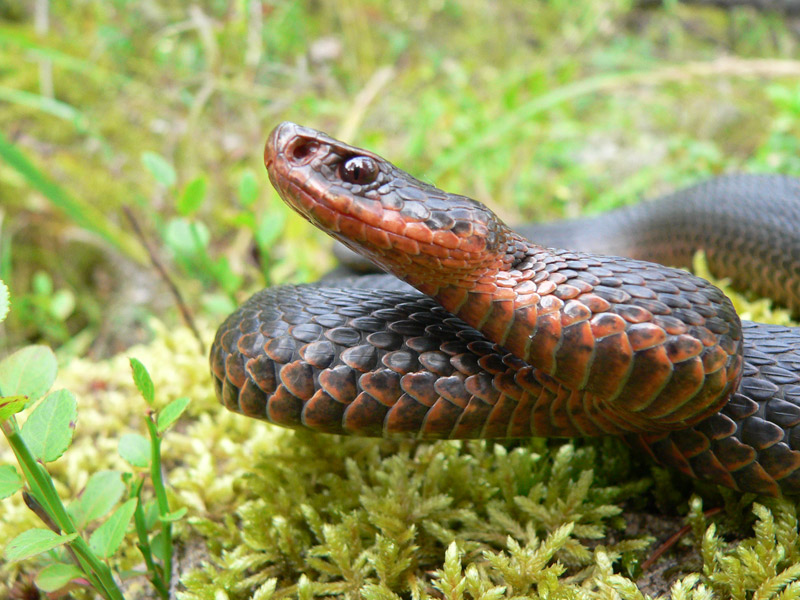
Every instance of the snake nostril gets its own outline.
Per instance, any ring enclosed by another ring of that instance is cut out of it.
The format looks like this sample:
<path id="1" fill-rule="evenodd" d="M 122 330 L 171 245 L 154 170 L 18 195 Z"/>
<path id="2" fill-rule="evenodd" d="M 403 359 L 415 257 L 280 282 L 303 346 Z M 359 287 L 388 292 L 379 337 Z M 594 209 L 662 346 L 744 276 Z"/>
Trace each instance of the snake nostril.
<path id="1" fill-rule="evenodd" d="M 292 147 L 290 151 L 291 157 L 298 162 L 306 159 L 315 152 L 319 148 L 319 144 L 317 142 L 309 140 L 301 140 Z"/>

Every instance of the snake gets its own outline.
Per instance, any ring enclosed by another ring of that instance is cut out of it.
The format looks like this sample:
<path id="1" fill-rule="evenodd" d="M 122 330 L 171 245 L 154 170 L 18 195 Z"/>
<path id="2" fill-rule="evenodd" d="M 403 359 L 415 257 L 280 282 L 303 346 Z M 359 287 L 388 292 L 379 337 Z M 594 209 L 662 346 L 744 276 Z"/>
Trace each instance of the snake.
<path id="1" fill-rule="evenodd" d="M 513 230 L 483 204 L 465 196 L 448 193 L 415 178 L 373 152 L 349 145 L 313 129 L 284 121 L 271 132 L 263 154 L 269 178 L 282 199 L 301 216 L 389 273 L 301 285 L 281 285 L 257 292 L 220 325 L 210 352 L 210 367 L 219 401 L 232 411 L 281 426 L 332 434 L 419 439 L 514 439 L 536 437 L 618 436 L 657 462 L 698 479 L 740 491 L 775 496 L 800 493 L 800 328 L 742 321 L 723 292 L 709 282 L 675 266 L 687 263 L 699 248 L 706 252 L 712 270 L 800 312 L 800 180 L 780 175 L 725 175 L 656 201 L 646 202 L 593 217 Z"/>

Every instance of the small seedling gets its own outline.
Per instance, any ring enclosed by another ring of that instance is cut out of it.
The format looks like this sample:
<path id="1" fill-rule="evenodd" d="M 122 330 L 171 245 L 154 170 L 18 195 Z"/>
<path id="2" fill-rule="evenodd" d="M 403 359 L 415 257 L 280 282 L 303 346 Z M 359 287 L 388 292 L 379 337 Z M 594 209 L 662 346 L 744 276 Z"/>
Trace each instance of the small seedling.
<path id="1" fill-rule="evenodd" d="M 5 560 L 18 561 L 39 555 L 44 566 L 35 577 L 36 586 L 44 592 L 66 592 L 75 586 L 90 586 L 104 598 L 121 600 L 123 596 L 117 582 L 139 573 L 121 574 L 110 567 L 113 557 L 125 540 L 130 523 L 134 522 L 138 545 L 147 566 L 147 576 L 162 598 L 169 597 L 172 549 L 171 525 L 185 514 L 185 509 L 170 512 L 161 465 L 160 445 L 162 435 L 180 416 L 188 404 L 188 398 L 178 398 L 159 410 L 154 409 L 155 396 L 153 383 L 144 365 L 135 359 L 131 359 L 135 383 L 147 404 L 146 419 L 149 439 L 131 434 L 120 439 L 119 454 L 134 467 L 131 472 L 99 471 L 93 474 L 81 495 L 68 504 L 63 502 L 45 465 L 60 458 L 70 445 L 77 422 L 77 401 L 70 391 L 62 389 L 48 393 L 55 380 L 58 366 L 53 352 L 45 346 L 30 346 L 10 355 L 0 363 L 0 428 L 16 457 L 19 469 L 10 464 L 0 465 L 0 499 L 21 492 L 27 506 L 41 519 L 46 528 L 30 528 L 9 541 L 4 550 Z M 144 469 L 149 469 L 155 497 L 154 512 L 143 499 Z M 0 317 L 4 317 L 9 307 L 8 291 L 0 280 Z M 15 415 L 25 410 L 30 411 L 23 426 L 18 425 Z"/>

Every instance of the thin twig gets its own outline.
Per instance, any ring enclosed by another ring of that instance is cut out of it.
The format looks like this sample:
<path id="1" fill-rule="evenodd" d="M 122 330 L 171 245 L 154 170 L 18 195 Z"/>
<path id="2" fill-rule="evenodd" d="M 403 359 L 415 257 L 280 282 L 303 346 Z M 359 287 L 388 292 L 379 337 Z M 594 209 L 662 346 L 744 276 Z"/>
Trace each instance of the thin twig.
<path id="1" fill-rule="evenodd" d="M 643 572 L 648 571 L 651 566 L 668 550 L 677 543 L 680 538 L 690 531 L 690 525 L 685 525 L 660 545 L 642 565 Z M 707 518 L 713 516 L 721 512 L 722 508 L 715 508 L 707 511 L 703 514 Z"/>
<path id="2" fill-rule="evenodd" d="M 148 254 L 152 264 L 166 284 L 174 298 L 185 323 L 190 329 L 194 335 L 200 347 L 202 354 L 206 353 L 205 345 L 195 324 L 191 311 L 183 299 L 179 289 L 170 276 L 167 270 L 151 246 L 132 210 L 127 206 L 123 206 L 123 211 L 131 224 L 136 235 L 146 250 Z"/>

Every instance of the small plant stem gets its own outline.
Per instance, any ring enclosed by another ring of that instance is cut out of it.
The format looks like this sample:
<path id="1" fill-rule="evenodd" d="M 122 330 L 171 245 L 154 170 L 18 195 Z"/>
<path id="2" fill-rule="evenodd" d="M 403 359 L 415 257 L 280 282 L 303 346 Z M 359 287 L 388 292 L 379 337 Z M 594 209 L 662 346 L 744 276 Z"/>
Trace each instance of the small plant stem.
<path id="1" fill-rule="evenodd" d="M 38 463 L 23 439 L 14 421 L 12 425 L 9 421 L 2 422 L 2 430 L 18 461 L 31 488 L 31 493 L 65 534 L 79 533 L 75 527 L 53 484 L 51 477 Z M 73 551 L 86 577 L 97 591 L 110 600 L 125 600 L 114 579 L 110 568 L 96 557 L 84 539 L 79 535 L 68 544 Z"/>
<path id="2" fill-rule="evenodd" d="M 194 320 L 192 313 L 185 301 L 177 285 L 151 245 L 133 212 L 128 206 L 123 206 L 123 210 L 125 214 L 132 226 L 135 234 L 147 252 L 152 264 L 167 286 L 175 301 L 184 321 L 191 330 L 200 347 L 201 353 L 206 354 L 205 345 Z"/>
<path id="3" fill-rule="evenodd" d="M 134 486 L 132 496 L 138 500 L 134 514 L 134 520 L 138 538 L 139 540 L 138 547 L 143 557 L 149 572 L 151 573 L 151 581 L 161 597 L 165 599 L 169 599 L 169 592 L 163 580 L 161 568 L 153 562 L 152 552 L 150 546 L 141 499 L 141 491 L 143 480 L 140 479 Z"/>
<path id="4" fill-rule="evenodd" d="M 146 421 L 151 440 L 151 477 L 156 497 L 160 517 L 168 516 L 169 506 L 161 468 L 160 446 L 161 442 L 152 414 Z M 163 520 L 161 524 L 163 534 L 162 538 L 163 548 L 163 572 L 165 581 L 168 585 L 171 579 L 172 539 L 171 523 Z"/>

